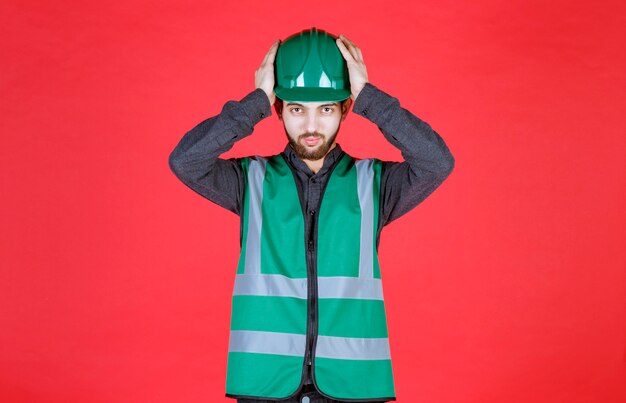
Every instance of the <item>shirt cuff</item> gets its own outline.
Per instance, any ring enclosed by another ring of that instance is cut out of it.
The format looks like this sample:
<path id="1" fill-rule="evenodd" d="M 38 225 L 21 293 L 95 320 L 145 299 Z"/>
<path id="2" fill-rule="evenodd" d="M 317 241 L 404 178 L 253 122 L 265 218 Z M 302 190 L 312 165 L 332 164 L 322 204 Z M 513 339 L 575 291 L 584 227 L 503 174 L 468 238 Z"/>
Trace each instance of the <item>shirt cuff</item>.
<path id="1" fill-rule="evenodd" d="M 394 103 L 400 103 L 397 99 L 387 94 L 375 86 L 368 82 L 365 85 L 359 94 L 354 103 L 353 111 L 357 114 L 375 123 L 379 122 L 380 120 Z"/>
<path id="2" fill-rule="evenodd" d="M 240 102 L 241 106 L 249 118 L 252 126 L 254 126 L 266 117 L 271 116 L 271 106 L 268 98 L 265 92 L 261 89 L 257 88 L 243 98 Z"/>

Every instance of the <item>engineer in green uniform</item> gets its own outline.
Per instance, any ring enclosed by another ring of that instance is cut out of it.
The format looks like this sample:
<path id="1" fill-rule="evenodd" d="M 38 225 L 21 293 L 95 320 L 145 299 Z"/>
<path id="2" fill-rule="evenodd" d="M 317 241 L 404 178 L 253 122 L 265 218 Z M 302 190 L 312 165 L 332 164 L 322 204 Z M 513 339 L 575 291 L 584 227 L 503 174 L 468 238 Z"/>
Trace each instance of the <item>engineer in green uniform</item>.
<path id="1" fill-rule="evenodd" d="M 444 181 L 453 169 L 454 159 L 441 137 L 426 123 L 399 105 L 399 101 L 370 83 L 361 51 L 351 40 L 312 27 L 273 44 L 255 74 L 256 89 L 239 101 L 227 101 L 219 115 L 206 119 L 185 134 L 170 156 L 170 167 L 181 181 L 204 197 L 241 216 L 241 251 L 233 292 L 226 389 L 226 395 L 241 402 L 382 402 L 396 400 L 377 250 L 382 228 L 420 203 Z M 374 158 L 357 159 L 344 152 L 336 141 L 339 128 L 351 109 L 375 124 L 386 139 L 401 151 L 404 162 L 382 161 Z M 256 123 L 271 115 L 272 104 L 286 131 L 288 143 L 279 155 L 224 159 L 218 158 L 238 141 L 251 134 Z"/>

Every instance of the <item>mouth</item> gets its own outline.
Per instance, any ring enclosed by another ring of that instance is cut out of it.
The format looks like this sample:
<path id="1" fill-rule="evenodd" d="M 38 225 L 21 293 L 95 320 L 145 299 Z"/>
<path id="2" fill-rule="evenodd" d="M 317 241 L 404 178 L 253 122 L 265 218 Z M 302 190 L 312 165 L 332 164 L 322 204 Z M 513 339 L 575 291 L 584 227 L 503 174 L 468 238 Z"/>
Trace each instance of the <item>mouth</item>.
<path id="1" fill-rule="evenodd" d="M 314 146 L 318 144 L 321 140 L 322 139 L 318 136 L 308 136 L 303 138 L 304 142 L 307 146 Z"/>

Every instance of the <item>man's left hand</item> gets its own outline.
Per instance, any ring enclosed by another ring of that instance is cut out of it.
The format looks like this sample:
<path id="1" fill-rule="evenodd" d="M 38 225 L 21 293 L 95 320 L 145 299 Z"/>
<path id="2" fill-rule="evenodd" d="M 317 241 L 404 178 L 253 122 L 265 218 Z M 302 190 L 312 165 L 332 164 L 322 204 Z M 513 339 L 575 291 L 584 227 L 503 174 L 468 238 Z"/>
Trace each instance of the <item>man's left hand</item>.
<path id="1" fill-rule="evenodd" d="M 342 34 L 341 33 L 336 41 L 338 47 L 347 63 L 349 74 L 351 90 L 351 96 L 354 101 L 360 92 L 368 81 L 367 70 L 362 55 L 361 50 L 349 39 Z"/>

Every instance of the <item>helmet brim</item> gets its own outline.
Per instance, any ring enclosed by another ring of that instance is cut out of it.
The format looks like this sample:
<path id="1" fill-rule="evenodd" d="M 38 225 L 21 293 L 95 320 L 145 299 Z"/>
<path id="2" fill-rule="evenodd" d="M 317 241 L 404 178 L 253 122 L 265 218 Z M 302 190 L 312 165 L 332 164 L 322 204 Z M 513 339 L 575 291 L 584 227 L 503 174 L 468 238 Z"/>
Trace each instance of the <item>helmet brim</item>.
<path id="1" fill-rule="evenodd" d="M 290 88 L 276 87 L 274 91 L 277 97 L 284 101 L 291 102 L 340 102 L 350 97 L 351 91 L 347 89 L 321 88 L 312 88 L 300 87 Z"/>

